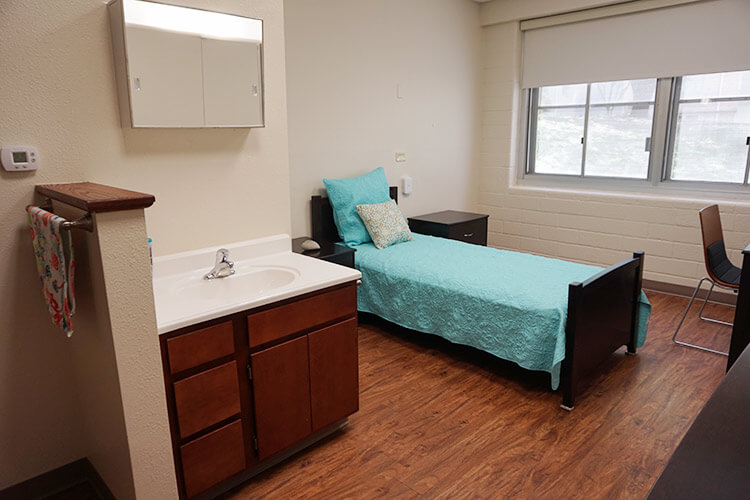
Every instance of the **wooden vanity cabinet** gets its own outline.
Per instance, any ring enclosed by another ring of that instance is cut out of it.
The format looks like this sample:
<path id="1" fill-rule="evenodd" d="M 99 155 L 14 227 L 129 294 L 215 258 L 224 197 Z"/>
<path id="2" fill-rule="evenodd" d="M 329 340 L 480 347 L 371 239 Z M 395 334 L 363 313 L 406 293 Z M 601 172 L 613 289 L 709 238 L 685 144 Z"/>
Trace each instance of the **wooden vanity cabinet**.
<path id="1" fill-rule="evenodd" d="M 249 344 L 259 457 L 262 460 L 357 411 L 358 407 L 358 381 L 356 287 L 351 285 L 251 314 L 247 318 Z"/>
<path id="2" fill-rule="evenodd" d="M 357 318 L 351 318 L 251 354 L 252 381 L 255 407 L 259 458 L 262 460 L 345 418 L 358 410 Z"/>
<path id="3" fill-rule="evenodd" d="M 160 336 L 171 434 L 178 481 L 178 490 L 182 498 L 194 497 L 227 479 L 240 473 L 258 462 L 252 451 L 251 416 L 245 416 L 248 405 L 243 394 L 250 387 L 243 377 L 245 362 L 240 350 L 236 349 L 235 320 L 224 318 L 195 328 L 181 330 Z"/>
<path id="4" fill-rule="evenodd" d="M 168 333 L 160 336 L 170 423 L 180 496 L 184 498 L 211 496 L 232 487 L 272 464 L 333 431 L 358 409 L 358 383 L 356 285 L 352 282 Z"/>

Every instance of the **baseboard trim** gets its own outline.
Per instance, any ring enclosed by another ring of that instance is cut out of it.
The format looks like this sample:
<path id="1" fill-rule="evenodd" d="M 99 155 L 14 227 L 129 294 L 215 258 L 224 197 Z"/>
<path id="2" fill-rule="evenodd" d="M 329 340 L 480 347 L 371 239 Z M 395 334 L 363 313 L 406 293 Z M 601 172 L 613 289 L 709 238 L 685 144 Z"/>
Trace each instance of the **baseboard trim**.
<path id="1" fill-rule="evenodd" d="M 16 500 L 20 499 L 33 500 L 40 500 L 52 498 L 56 495 L 63 495 L 65 491 L 87 484 L 93 489 L 101 500 L 116 500 L 111 492 L 88 459 L 83 458 L 15 485 L 0 491 L 0 500 Z"/>
<path id="2" fill-rule="evenodd" d="M 680 296 L 688 298 L 692 296 L 695 287 L 692 287 L 662 282 L 654 280 L 643 279 L 642 286 L 644 289 L 666 294 Z M 737 295 L 733 293 L 715 289 L 711 295 L 711 302 L 728 305 L 735 306 Z M 697 295 L 697 298 L 704 299 L 708 291 L 708 287 L 704 285 Z"/>

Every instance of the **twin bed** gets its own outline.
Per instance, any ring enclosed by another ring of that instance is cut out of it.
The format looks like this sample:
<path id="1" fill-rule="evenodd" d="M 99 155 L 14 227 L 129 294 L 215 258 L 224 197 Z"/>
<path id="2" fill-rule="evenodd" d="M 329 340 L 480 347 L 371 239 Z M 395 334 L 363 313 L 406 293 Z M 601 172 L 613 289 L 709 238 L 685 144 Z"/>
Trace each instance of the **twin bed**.
<path id="1" fill-rule="evenodd" d="M 358 295 L 358 309 L 410 329 L 441 336 L 452 342 L 471 346 L 516 363 L 525 369 L 549 372 L 553 391 L 560 387 L 563 399 L 561 407 L 572 410 L 583 378 L 624 344 L 631 355 L 644 343 L 650 306 L 641 289 L 644 253 L 638 252 L 630 258 L 607 269 L 533 255 L 496 249 L 430 236 L 415 234 L 413 240 L 378 249 L 371 242 L 356 245 L 355 263 L 363 276 Z M 340 241 L 328 198 L 313 195 L 311 202 L 313 239 L 320 241 Z M 391 187 L 391 199 L 397 200 L 397 188 Z"/>

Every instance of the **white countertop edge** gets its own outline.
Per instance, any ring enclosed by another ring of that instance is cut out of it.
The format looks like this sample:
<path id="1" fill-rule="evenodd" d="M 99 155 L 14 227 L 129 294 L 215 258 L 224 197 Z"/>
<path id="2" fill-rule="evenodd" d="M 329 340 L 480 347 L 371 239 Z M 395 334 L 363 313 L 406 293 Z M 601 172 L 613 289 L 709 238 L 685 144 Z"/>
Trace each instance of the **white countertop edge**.
<path id="1" fill-rule="evenodd" d="M 288 235 L 280 235 L 252 241 L 252 248 L 242 248 L 242 244 L 236 245 L 227 245 L 231 255 L 238 257 L 234 266 L 240 273 L 243 268 L 258 266 L 272 266 L 290 267 L 299 271 L 299 278 L 287 285 L 268 291 L 266 295 L 251 295 L 245 298 L 238 296 L 237 301 L 194 311 L 185 311 L 179 314 L 159 314 L 158 306 L 156 311 L 157 331 L 160 335 L 182 328 L 225 316 L 248 310 L 330 287 L 361 279 L 361 273 L 357 270 L 312 257 L 291 252 Z M 188 274 L 201 276 L 203 272 L 208 270 L 205 265 L 209 248 L 195 251 L 185 252 L 155 259 L 154 288 L 155 300 L 159 283 Z M 200 264 L 204 265 L 203 269 L 185 270 L 186 262 L 191 266 Z"/>
<path id="2" fill-rule="evenodd" d="M 238 303 L 218 309 L 207 311 L 203 311 L 199 314 L 182 318 L 157 325 L 157 331 L 159 335 L 207 321 L 251 309 L 308 293 L 320 290 L 337 285 L 357 280 L 361 278 L 361 274 L 358 270 L 350 276 L 342 276 L 323 282 L 312 283 L 302 287 L 296 287 L 286 290 L 281 290 L 277 293 L 264 297 L 256 299 L 246 303 Z"/>

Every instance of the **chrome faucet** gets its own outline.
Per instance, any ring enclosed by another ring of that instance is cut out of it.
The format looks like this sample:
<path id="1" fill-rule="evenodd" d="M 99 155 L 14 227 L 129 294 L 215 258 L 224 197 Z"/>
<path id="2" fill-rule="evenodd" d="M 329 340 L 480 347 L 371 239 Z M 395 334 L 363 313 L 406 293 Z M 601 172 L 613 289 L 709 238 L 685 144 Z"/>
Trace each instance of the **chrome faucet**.
<path id="1" fill-rule="evenodd" d="M 204 279 L 210 280 L 218 278 L 223 278 L 231 275 L 235 273 L 234 267 L 234 262 L 229 260 L 229 250 L 222 248 L 217 251 L 215 264 L 212 270 L 204 275 Z"/>

